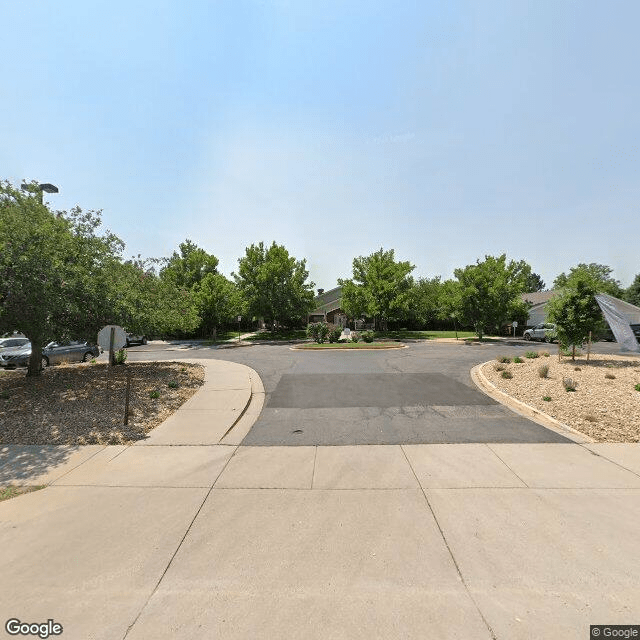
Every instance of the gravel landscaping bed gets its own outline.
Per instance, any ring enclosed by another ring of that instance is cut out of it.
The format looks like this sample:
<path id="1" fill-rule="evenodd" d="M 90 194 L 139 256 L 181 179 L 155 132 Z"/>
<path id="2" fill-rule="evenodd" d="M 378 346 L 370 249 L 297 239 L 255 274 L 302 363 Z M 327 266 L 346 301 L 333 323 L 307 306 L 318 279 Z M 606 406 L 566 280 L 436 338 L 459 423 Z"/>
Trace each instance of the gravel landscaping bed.
<path id="1" fill-rule="evenodd" d="M 569 357 L 562 357 L 560 362 L 556 353 L 548 357 L 528 358 L 521 356 L 523 363 L 513 363 L 513 354 L 505 353 L 512 361 L 508 363 L 499 363 L 497 359 L 483 365 L 482 372 L 491 383 L 506 394 L 537 409 L 600 442 L 640 442 L 640 392 L 634 388 L 640 383 L 640 360 L 638 356 L 604 355 L 592 355 L 588 363 L 585 355 L 576 358 L 575 362 Z M 575 383 L 575 391 L 566 391 L 564 383 L 570 379 Z M 541 377 L 539 371 L 542 365 L 548 365 L 548 377 Z M 503 378 L 503 371 L 509 372 L 513 378 Z"/>
<path id="2" fill-rule="evenodd" d="M 171 362 L 131 363 L 108 369 L 106 363 L 63 365 L 45 369 L 41 377 L 27 378 L 24 370 L 0 371 L 0 444 L 128 444 L 141 439 L 173 413 L 202 386 L 204 379 L 204 367 L 195 364 Z M 128 425 L 124 425 L 126 378 L 131 373 L 131 388 Z"/>

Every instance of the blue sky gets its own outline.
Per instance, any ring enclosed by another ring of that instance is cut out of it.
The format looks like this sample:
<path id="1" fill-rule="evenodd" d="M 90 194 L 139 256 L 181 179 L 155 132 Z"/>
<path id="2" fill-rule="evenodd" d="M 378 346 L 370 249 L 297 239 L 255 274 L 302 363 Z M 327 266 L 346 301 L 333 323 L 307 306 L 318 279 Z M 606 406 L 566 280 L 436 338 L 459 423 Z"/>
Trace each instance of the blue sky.
<path id="1" fill-rule="evenodd" d="M 127 243 L 126 256 L 166 257 L 187 237 L 218 257 L 227 276 L 250 243 L 276 240 L 298 258 L 306 257 L 310 274 L 318 287 L 331 288 L 339 277 L 350 277 L 352 258 L 384 247 L 416 265 L 415 275 L 452 277 L 453 269 L 494 253 L 528 261 L 547 283 L 580 261 L 609 264 L 625 287 L 640 270 L 639 160 L 640 48 L 637 43 L 640 3 L 629 1 L 556 0 L 363 2 L 284 0 L 162 2 L 22 2 L 11 0 L 3 6 L 4 29 L 0 45 L 2 115 L 0 119 L 0 176 L 18 183 L 23 177 L 58 184 L 61 193 L 47 198 L 57 208 L 102 208 L 104 223 Z"/>

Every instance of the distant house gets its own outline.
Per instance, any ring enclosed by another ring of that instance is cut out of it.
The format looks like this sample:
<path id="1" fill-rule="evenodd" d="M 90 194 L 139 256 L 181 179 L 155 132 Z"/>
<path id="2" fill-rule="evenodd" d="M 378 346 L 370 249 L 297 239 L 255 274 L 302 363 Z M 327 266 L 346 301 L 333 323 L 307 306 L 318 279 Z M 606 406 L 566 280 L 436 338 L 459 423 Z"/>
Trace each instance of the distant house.
<path id="1" fill-rule="evenodd" d="M 554 290 L 529 293 L 522 294 L 521 298 L 531 304 L 527 321 L 527 326 L 532 327 L 545 322 L 547 317 L 547 304 L 558 292 Z M 609 296 L 614 303 L 617 309 L 626 317 L 630 324 L 636 324 L 640 323 L 640 308 L 620 299 Z"/>
<path id="2" fill-rule="evenodd" d="M 308 320 L 309 323 L 323 321 L 345 327 L 347 324 L 347 317 L 341 308 L 342 300 L 342 287 L 339 286 L 335 288 L 327 291 L 323 289 L 318 289 L 318 294 L 315 299 L 315 309 L 309 313 Z"/>

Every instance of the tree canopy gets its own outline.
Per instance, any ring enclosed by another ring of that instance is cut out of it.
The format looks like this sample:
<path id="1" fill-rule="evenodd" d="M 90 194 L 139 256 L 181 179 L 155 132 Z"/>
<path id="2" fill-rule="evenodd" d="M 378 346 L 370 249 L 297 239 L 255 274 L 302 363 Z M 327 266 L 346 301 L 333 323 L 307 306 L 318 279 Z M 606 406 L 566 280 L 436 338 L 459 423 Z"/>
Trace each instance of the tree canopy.
<path id="1" fill-rule="evenodd" d="M 498 257 L 485 256 L 485 260 L 454 271 L 459 286 L 455 296 L 457 313 L 461 322 L 472 326 L 480 338 L 488 331 L 493 330 L 498 331 L 503 324 L 514 319 L 526 316 L 527 305 L 519 296 L 525 289 L 527 280 L 531 274 L 531 268 L 525 261 L 507 261 L 506 253 Z"/>
<path id="2" fill-rule="evenodd" d="M 160 270 L 160 276 L 164 279 L 173 282 L 177 287 L 191 290 L 195 285 L 200 283 L 207 274 L 216 274 L 219 261 L 214 255 L 208 253 L 187 238 L 179 247 L 179 253 L 174 251 L 171 257 L 166 260 L 166 265 Z"/>
<path id="3" fill-rule="evenodd" d="M 567 287 L 575 287 L 578 281 L 590 282 L 593 288 L 598 292 L 606 293 L 615 297 L 621 298 L 624 294 L 623 290 L 619 281 L 615 279 L 611 275 L 613 271 L 609 266 L 596 263 L 579 263 L 577 266 L 571 267 L 568 274 L 562 273 L 558 275 L 554 281 L 554 289 L 561 289 Z"/>
<path id="4" fill-rule="evenodd" d="M 386 251 L 382 248 L 369 256 L 361 256 L 353 259 L 353 279 L 338 279 L 343 294 L 342 309 L 351 317 L 365 316 L 374 318 L 377 328 L 386 329 L 388 320 L 404 315 L 408 308 L 413 281 L 410 275 L 415 267 L 409 261 L 396 261 L 393 249 Z"/>
<path id="5" fill-rule="evenodd" d="M 308 313 L 314 308 L 314 283 L 307 281 L 309 273 L 306 269 L 306 260 L 298 260 L 289 254 L 286 248 L 273 242 L 268 248 L 261 242 L 246 248 L 244 257 L 238 259 L 238 271 L 232 275 L 247 305 L 247 313 L 256 318 L 262 317 L 275 329 L 277 324 L 290 327 L 304 324 Z"/>
<path id="6" fill-rule="evenodd" d="M 637 274 L 634 279 L 632 283 L 625 292 L 625 300 L 635 305 L 640 307 L 640 274 Z"/>

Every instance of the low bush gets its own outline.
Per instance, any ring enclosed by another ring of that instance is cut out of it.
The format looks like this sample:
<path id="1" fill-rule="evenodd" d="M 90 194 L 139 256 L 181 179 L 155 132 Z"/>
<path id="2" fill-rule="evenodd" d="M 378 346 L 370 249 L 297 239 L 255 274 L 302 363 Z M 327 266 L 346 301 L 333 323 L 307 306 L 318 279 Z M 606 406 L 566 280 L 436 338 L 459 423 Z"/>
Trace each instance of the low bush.
<path id="1" fill-rule="evenodd" d="M 543 401 L 549 402 L 553 399 L 549 396 L 543 396 Z"/>
<path id="2" fill-rule="evenodd" d="M 351 332 L 351 341 L 355 343 L 359 342 L 360 338 L 360 337 L 359 333 L 355 332 Z"/>
<path id="3" fill-rule="evenodd" d="M 544 357 L 550 357 L 550 356 L 549 352 L 545 351 L 543 352 L 541 352 L 540 355 Z"/>
<path id="4" fill-rule="evenodd" d="M 312 338 L 316 343 L 320 344 L 324 342 L 327 338 L 330 330 L 328 324 L 324 322 L 310 323 L 307 328 L 307 333 L 308 337 Z"/>
<path id="5" fill-rule="evenodd" d="M 372 331 L 367 330 L 362 333 L 362 338 L 364 342 L 368 343 L 372 343 L 374 339 L 374 332 Z"/>
<path id="6" fill-rule="evenodd" d="M 545 364 L 546 365 L 541 365 L 538 369 L 538 374 L 540 378 L 548 378 L 549 366 Z"/>
<path id="7" fill-rule="evenodd" d="M 614 374 L 610 373 L 606 373 L 604 377 L 607 379 L 614 379 L 617 377 Z"/>
<path id="8" fill-rule="evenodd" d="M 174 381 L 169 381 L 167 384 L 168 387 L 173 388 L 178 388 L 178 382 Z"/>
<path id="9" fill-rule="evenodd" d="M 496 363 L 494 366 L 495 371 L 502 371 L 506 370 L 506 365 L 500 363 Z"/>
<path id="10" fill-rule="evenodd" d="M 563 378 L 563 385 L 565 389 L 566 392 L 575 392 L 577 387 L 577 382 L 574 381 L 570 378 Z"/>
<path id="11" fill-rule="evenodd" d="M 523 359 L 518 356 L 517 356 L 513 358 L 513 362 L 516 363 L 522 363 L 524 362 Z"/>
<path id="12" fill-rule="evenodd" d="M 332 324 L 328 325 L 328 339 L 330 343 L 335 343 L 339 340 L 342 333 L 342 327 Z"/>
<path id="13" fill-rule="evenodd" d="M 507 364 L 511 362 L 511 358 L 504 356 L 499 356 L 495 359 L 500 363 L 507 363 Z"/>
<path id="14" fill-rule="evenodd" d="M 119 349 L 119 350 L 115 352 L 114 359 L 116 365 L 122 365 L 126 362 L 128 355 L 127 351 L 124 349 Z"/>
<path id="15" fill-rule="evenodd" d="M 531 359 L 538 358 L 539 356 L 538 352 L 532 351 L 528 351 L 525 353 L 525 357 Z"/>
<path id="16" fill-rule="evenodd" d="M 513 377 L 513 376 L 511 372 L 507 370 L 503 371 L 502 372 L 502 378 L 507 379 L 512 379 Z"/>
<path id="17" fill-rule="evenodd" d="M 590 414 L 589 414 L 584 416 L 584 419 L 589 422 L 597 422 L 597 419 L 594 415 Z"/>
<path id="18" fill-rule="evenodd" d="M 153 399 L 156 399 L 160 397 L 160 392 L 156 390 L 149 392 L 149 397 Z"/>
<path id="19" fill-rule="evenodd" d="M 636 384 L 634 388 L 635 390 L 640 392 L 640 383 L 638 384 Z"/>
<path id="20" fill-rule="evenodd" d="M 578 371 L 579 371 L 583 370 L 579 367 L 577 366 L 573 368 L 575 369 L 573 370 Z"/>

